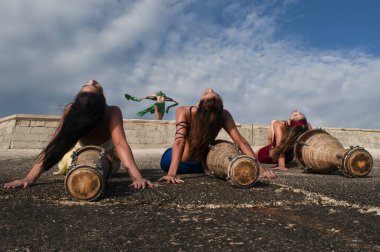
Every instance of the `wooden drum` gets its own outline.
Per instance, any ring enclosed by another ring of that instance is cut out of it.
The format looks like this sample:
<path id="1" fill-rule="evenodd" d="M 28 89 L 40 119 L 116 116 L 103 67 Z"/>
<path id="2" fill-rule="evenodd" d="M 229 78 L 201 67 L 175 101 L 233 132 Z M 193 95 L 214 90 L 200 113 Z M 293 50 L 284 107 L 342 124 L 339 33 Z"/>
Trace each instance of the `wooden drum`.
<path id="1" fill-rule="evenodd" d="M 230 181 L 234 185 L 238 187 L 247 188 L 252 186 L 257 179 L 259 175 L 259 165 L 256 159 L 246 155 L 243 155 L 238 146 L 230 142 L 222 140 L 216 140 L 210 147 L 206 160 L 206 168 L 216 177 Z"/>
<path id="2" fill-rule="evenodd" d="M 315 129 L 303 133 L 298 139 L 294 147 L 295 159 L 300 166 L 311 172 L 318 173 L 328 173 L 338 169 L 342 170 L 345 175 L 353 177 L 363 177 L 369 174 L 373 166 L 373 159 L 370 153 L 363 148 L 358 146 L 345 149 L 341 143 L 335 138 L 325 131 L 321 129 Z"/>
<path id="3" fill-rule="evenodd" d="M 103 191 L 110 174 L 111 168 L 111 161 L 107 158 L 105 149 L 95 146 L 90 145 L 81 148 L 73 152 L 72 157 L 72 163 L 65 177 L 65 188 L 72 197 L 78 200 L 93 201 L 99 198 Z"/>

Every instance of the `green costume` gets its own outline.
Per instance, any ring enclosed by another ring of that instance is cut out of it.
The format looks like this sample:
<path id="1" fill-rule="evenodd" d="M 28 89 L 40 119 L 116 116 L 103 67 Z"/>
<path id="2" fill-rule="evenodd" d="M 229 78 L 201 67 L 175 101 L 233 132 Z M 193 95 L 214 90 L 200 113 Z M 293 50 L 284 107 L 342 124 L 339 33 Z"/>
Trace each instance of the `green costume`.
<path id="1" fill-rule="evenodd" d="M 129 94 L 125 94 L 125 98 L 128 100 L 138 101 L 138 102 L 142 100 L 138 98 L 130 95 Z"/>
<path id="2" fill-rule="evenodd" d="M 170 108 L 178 105 L 178 103 L 176 102 L 168 107 L 167 107 L 165 112 L 165 108 L 165 102 L 161 103 L 155 102 L 153 105 L 143 110 L 138 112 L 137 115 L 142 116 L 143 116 L 148 112 L 152 114 L 155 113 L 155 107 L 157 107 L 159 112 L 162 113 L 168 113 L 168 112 Z M 139 102 L 143 100 L 136 97 L 132 96 L 128 94 L 125 94 L 125 98 L 128 100 L 131 100 Z M 156 92 L 156 96 L 166 97 L 166 94 L 161 91 Z"/>
<path id="3" fill-rule="evenodd" d="M 165 103 L 156 103 L 158 102 L 155 103 L 151 106 L 143 110 L 138 112 L 137 115 L 142 116 L 143 116 L 147 113 L 150 112 L 152 115 L 155 111 L 155 107 L 158 107 L 158 109 L 160 113 L 164 113 L 165 111 Z"/>

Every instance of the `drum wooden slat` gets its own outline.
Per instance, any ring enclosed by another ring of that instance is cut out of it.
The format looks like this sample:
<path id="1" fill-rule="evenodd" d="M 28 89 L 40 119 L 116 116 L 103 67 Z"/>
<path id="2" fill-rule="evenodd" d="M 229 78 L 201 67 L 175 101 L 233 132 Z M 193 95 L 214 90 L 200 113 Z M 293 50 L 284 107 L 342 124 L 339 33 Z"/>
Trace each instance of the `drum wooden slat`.
<path id="1" fill-rule="evenodd" d="M 316 173 L 327 173 L 335 170 L 341 167 L 348 175 L 360 177 L 365 176 L 371 171 L 373 164 L 371 154 L 362 148 L 350 149 L 345 149 L 339 141 L 325 131 L 320 129 L 315 129 L 304 133 L 298 138 L 294 148 L 295 158 L 298 163 L 309 171 Z"/>
<path id="2" fill-rule="evenodd" d="M 257 161 L 246 155 L 242 155 L 239 149 L 232 143 L 227 141 L 221 140 L 216 140 L 213 144 L 207 155 L 206 162 L 206 167 L 214 176 L 218 178 L 230 180 L 233 185 L 240 187 L 251 187 L 257 179 L 259 171 L 258 165 Z"/>

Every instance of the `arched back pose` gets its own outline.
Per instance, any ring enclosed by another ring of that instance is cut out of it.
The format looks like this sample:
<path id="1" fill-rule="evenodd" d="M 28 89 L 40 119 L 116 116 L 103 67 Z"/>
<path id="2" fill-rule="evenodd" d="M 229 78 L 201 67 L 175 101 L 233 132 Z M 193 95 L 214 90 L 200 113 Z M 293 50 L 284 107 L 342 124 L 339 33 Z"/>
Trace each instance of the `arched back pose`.
<path id="1" fill-rule="evenodd" d="M 257 153 L 258 159 L 261 163 L 274 164 L 279 165 L 273 169 L 275 169 L 287 171 L 286 164 L 293 160 L 294 157 L 293 150 L 295 142 L 301 134 L 312 128 L 310 124 L 308 123 L 306 118 L 300 111 L 295 111 L 291 113 L 290 117 L 287 121 L 281 120 L 273 120 L 270 125 L 268 131 L 268 141 L 267 145 L 259 149 Z"/>
<path id="2" fill-rule="evenodd" d="M 94 145 L 106 147 L 114 147 L 115 155 L 112 159 L 116 163 L 115 166 L 120 165 L 120 161 L 126 169 L 133 180 L 132 186 L 139 189 L 148 186 L 152 186 L 152 183 L 142 177 L 136 164 L 131 150 L 124 133 L 122 115 L 120 109 L 116 106 L 111 106 L 107 105 L 102 86 L 96 80 L 91 80 L 83 85 L 73 102 L 66 106 L 57 129 L 51 140 L 38 156 L 32 168 L 24 178 L 5 183 L 4 188 L 28 187 L 36 181 L 44 171 L 48 170 L 58 163 L 59 173 L 63 174 L 67 171 L 71 154 L 73 149 L 88 145 Z M 119 158 L 119 163 L 116 162 Z"/>
<path id="3" fill-rule="evenodd" d="M 176 132 L 174 142 L 172 147 L 165 151 L 161 160 L 161 168 L 168 174 L 159 179 L 159 181 L 165 181 L 171 183 L 183 183 L 183 181 L 176 177 L 177 173 L 199 173 L 204 172 L 202 165 L 202 160 L 204 160 L 208 151 L 208 147 L 215 139 L 222 128 L 229 134 L 235 144 L 239 145 L 243 153 L 250 156 L 255 157 L 253 150 L 245 138 L 240 133 L 237 128 L 232 116 L 228 111 L 223 108 L 223 103 L 221 98 L 213 89 L 209 88 L 202 93 L 200 100 L 196 106 L 181 106 L 177 108 L 176 115 Z M 260 166 L 260 177 L 271 178 L 275 177 L 274 173 Z"/>

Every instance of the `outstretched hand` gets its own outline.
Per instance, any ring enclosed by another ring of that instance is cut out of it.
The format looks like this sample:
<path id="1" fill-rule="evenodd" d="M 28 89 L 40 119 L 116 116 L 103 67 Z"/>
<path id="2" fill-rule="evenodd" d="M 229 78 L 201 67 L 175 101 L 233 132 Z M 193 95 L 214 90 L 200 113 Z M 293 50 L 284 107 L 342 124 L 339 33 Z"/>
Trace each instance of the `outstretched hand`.
<path id="1" fill-rule="evenodd" d="M 158 182 L 165 181 L 168 183 L 178 184 L 183 183 L 184 183 L 184 181 L 180 179 L 176 178 L 178 177 L 172 176 L 167 175 L 162 177 L 158 180 Z"/>
<path id="2" fill-rule="evenodd" d="M 288 171 L 289 169 L 284 166 L 276 166 L 278 167 L 273 167 L 272 170 L 279 170 L 284 171 Z"/>
<path id="3" fill-rule="evenodd" d="M 129 185 L 132 187 L 136 189 L 145 189 L 147 187 L 152 187 L 153 185 L 153 183 L 146 179 L 136 179 Z"/>
<path id="4" fill-rule="evenodd" d="M 259 179 L 260 178 L 267 178 L 272 179 L 277 177 L 277 175 L 272 171 L 268 169 L 260 169 Z"/>
<path id="5" fill-rule="evenodd" d="M 5 189 L 11 189 L 18 188 L 20 187 L 25 188 L 29 187 L 32 183 L 32 182 L 24 178 L 24 179 L 15 180 L 8 183 L 5 183 L 4 186 Z"/>

